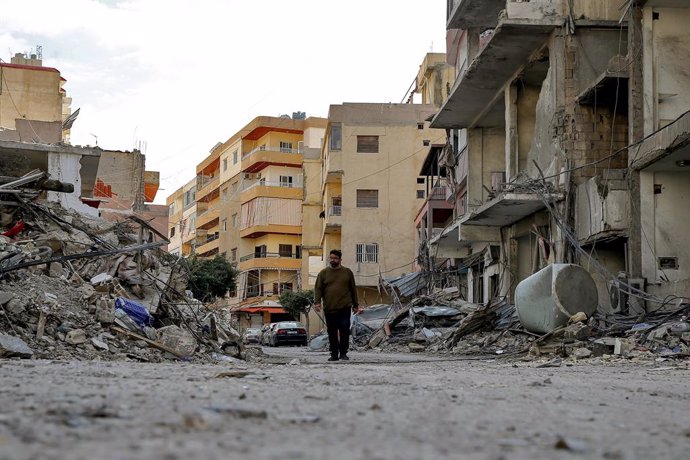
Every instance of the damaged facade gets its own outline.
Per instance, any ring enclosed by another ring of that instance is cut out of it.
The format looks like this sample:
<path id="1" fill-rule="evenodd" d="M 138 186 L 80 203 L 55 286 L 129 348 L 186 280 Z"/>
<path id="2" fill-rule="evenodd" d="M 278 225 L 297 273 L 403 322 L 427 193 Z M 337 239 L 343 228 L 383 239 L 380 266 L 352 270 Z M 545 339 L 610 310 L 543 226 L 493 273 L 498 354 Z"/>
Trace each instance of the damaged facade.
<path id="1" fill-rule="evenodd" d="M 447 144 L 437 150 L 437 175 L 444 168 L 455 215 L 449 224 L 442 216 L 432 231 L 423 235 L 422 251 L 434 258 L 429 265 L 433 275 L 451 266 L 465 297 L 472 302 L 486 304 L 499 297 L 513 301 L 517 284 L 550 263 L 578 263 L 591 273 L 597 285 L 599 305 L 612 313 L 658 308 L 666 295 L 689 296 L 687 257 L 681 239 L 690 229 L 690 221 L 677 211 L 690 186 L 684 160 L 688 160 L 686 112 L 690 107 L 687 57 L 690 41 L 686 26 L 690 10 L 673 1 L 627 2 L 621 10 L 619 1 L 508 1 L 449 0 L 447 17 L 448 61 L 456 67 L 456 79 L 444 103 L 431 122 L 431 127 L 447 129 Z"/>

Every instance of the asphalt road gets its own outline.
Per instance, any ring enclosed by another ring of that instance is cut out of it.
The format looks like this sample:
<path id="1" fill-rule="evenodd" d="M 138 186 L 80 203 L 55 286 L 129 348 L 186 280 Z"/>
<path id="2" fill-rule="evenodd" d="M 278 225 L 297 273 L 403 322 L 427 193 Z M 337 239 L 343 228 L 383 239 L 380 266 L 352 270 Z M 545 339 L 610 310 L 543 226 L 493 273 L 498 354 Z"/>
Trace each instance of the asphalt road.
<path id="1" fill-rule="evenodd" d="M 690 459 L 690 362 L 674 361 L 641 363 L 592 361 L 571 366 L 536 368 L 538 362 L 503 359 L 481 360 L 458 357 L 452 360 L 411 354 L 353 353 L 351 362 L 326 363 L 327 354 L 310 352 L 303 348 L 265 349 L 273 358 L 260 363 L 225 363 L 214 365 L 179 363 L 153 364 L 122 362 L 0 361 L 0 459 L 311 459 L 562 459 L 585 458 L 626 459 Z"/>

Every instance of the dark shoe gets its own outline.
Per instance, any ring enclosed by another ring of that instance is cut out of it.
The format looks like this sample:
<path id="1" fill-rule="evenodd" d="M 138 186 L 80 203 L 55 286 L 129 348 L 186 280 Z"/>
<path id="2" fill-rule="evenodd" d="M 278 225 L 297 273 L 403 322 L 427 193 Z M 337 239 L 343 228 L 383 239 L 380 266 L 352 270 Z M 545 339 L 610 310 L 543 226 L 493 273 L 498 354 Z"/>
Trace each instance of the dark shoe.
<path id="1" fill-rule="evenodd" d="M 346 355 L 341 355 L 340 358 L 340 360 L 344 360 L 348 361 L 351 359 Z"/>
<path id="2" fill-rule="evenodd" d="M 327 361 L 338 361 L 339 359 L 339 358 L 335 356 L 330 356 L 332 357 L 329 357 Z"/>

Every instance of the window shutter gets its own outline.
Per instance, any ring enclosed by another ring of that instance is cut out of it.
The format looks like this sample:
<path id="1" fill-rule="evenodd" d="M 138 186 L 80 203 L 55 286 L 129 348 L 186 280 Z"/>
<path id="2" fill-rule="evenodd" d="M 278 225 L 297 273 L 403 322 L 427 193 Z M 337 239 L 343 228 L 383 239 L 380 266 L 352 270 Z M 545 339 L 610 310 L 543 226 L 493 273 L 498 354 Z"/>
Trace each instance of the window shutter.
<path id="1" fill-rule="evenodd" d="M 357 153 L 379 153 L 379 136 L 357 136 Z"/>
<path id="2" fill-rule="evenodd" d="M 357 208 L 378 208 L 378 190 L 357 190 Z"/>

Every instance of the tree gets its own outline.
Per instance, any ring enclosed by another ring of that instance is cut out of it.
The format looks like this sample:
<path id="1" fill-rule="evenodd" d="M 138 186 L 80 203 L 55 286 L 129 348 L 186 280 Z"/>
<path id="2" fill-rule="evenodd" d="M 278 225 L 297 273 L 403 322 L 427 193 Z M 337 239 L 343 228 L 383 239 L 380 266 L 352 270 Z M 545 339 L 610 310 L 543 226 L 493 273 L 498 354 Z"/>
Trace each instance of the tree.
<path id="1" fill-rule="evenodd" d="M 283 308 L 297 320 L 300 318 L 300 314 L 304 314 L 307 310 L 307 306 L 313 302 L 314 293 L 313 290 L 286 291 L 281 294 L 279 301 Z"/>
<path id="2" fill-rule="evenodd" d="M 236 280 L 238 272 L 235 266 L 219 255 L 211 259 L 200 259 L 196 257 L 188 259 L 189 281 L 189 288 L 197 299 L 204 301 L 209 301 L 215 298 L 224 296 L 227 291 L 236 289 Z"/>

